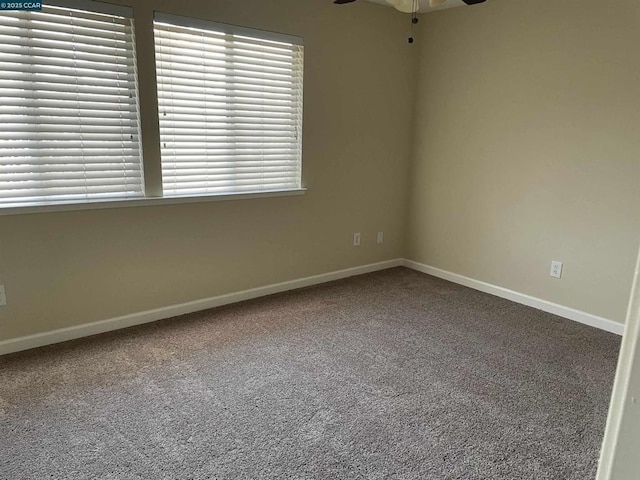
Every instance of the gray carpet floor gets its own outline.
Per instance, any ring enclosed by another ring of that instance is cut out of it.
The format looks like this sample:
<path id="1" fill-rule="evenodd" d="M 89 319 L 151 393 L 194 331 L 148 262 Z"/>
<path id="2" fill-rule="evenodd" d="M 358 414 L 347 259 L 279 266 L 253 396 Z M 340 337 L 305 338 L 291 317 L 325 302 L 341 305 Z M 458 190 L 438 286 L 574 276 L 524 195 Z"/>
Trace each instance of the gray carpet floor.
<path id="1" fill-rule="evenodd" d="M 0 358 L 0 479 L 364 479 L 594 479 L 620 342 L 620 337 L 403 268 L 397 268 Z"/>

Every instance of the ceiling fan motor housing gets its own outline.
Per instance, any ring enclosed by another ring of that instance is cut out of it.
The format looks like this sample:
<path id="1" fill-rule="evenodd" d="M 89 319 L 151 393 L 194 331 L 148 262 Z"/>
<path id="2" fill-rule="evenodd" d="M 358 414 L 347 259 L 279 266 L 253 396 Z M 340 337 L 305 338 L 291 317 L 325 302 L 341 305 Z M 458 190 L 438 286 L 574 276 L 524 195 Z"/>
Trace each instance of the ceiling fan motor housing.
<path id="1" fill-rule="evenodd" d="M 414 0 L 386 0 L 387 3 L 391 5 L 398 10 L 405 13 L 412 13 L 416 10 L 416 6 L 417 2 Z M 448 0 L 430 0 L 429 5 L 433 8 L 439 6 Z M 467 5 L 474 5 L 486 2 L 486 0 L 461 0 Z M 357 0 L 334 0 L 333 4 L 346 4 L 355 2 Z"/>

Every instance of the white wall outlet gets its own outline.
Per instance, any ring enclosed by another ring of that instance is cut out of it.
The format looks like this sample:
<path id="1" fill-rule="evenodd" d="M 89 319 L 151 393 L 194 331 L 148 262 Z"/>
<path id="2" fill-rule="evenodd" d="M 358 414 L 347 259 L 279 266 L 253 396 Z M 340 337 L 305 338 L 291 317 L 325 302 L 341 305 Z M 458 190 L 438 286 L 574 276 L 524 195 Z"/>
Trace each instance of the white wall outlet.
<path id="1" fill-rule="evenodd" d="M 563 264 L 562 262 L 556 261 L 552 261 L 551 266 L 550 276 L 558 279 L 562 278 Z"/>
<path id="2" fill-rule="evenodd" d="M 353 238 L 353 246 L 360 246 L 361 242 L 361 234 L 359 233 L 354 233 Z"/>
<path id="3" fill-rule="evenodd" d="M 384 240 L 384 233 L 382 232 L 378 232 L 377 235 L 377 244 L 383 244 Z"/>
<path id="4" fill-rule="evenodd" d="M 5 288 L 4 285 L 0 285 L 0 306 L 3 306 L 7 304 Z"/>

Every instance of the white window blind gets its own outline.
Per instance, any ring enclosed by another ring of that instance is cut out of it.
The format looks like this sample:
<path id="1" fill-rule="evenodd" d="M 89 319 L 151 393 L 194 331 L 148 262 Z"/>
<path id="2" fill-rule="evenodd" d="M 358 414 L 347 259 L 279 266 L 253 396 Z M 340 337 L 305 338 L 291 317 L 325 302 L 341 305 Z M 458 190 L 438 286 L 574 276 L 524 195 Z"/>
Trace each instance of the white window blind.
<path id="1" fill-rule="evenodd" d="M 303 45 L 299 38 L 162 14 L 155 14 L 155 39 L 163 186 L 165 196 L 184 196 L 272 191 L 301 188 L 302 107 L 303 93 Z"/>
<path id="2" fill-rule="evenodd" d="M 0 12 L 0 207 L 39 204 L 92 201 L 114 198 L 143 196 L 141 157 L 140 152 L 133 28 L 130 9 L 97 2 L 58 0 L 55 6 L 46 5 L 41 12 L 9 11 Z"/>

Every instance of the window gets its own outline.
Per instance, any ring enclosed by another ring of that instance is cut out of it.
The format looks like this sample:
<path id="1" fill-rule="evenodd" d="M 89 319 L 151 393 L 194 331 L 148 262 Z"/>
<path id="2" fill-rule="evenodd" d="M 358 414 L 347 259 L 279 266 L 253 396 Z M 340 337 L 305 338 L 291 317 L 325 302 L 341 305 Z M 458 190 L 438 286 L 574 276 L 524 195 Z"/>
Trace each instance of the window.
<path id="1" fill-rule="evenodd" d="M 159 119 L 153 111 L 139 115 L 133 9 L 92 0 L 51 0 L 39 11 L 0 11 L 0 214 L 79 208 L 100 208 L 117 204 L 152 204 L 159 201 L 184 202 L 223 199 L 228 195 L 268 196 L 301 194 L 303 71 L 302 38 L 164 14 L 154 13 L 155 48 L 145 44 L 144 58 L 155 54 L 156 71 L 144 72 L 157 77 Z M 148 145 L 159 145 L 161 155 L 142 155 L 141 122 L 152 127 L 159 124 L 161 130 L 149 129 Z M 152 87 L 143 93 L 153 102 L 155 91 Z"/>
<path id="2" fill-rule="evenodd" d="M 83 10 L 63 6 L 74 2 L 56 2 L 59 6 L 44 6 L 42 11 L 4 11 L 0 13 L 0 207 L 99 200 L 103 199 L 142 196 L 143 192 L 140 156 L 133 32 L 130 9 L 94 2 L 82 2 Z"/>
<path id="3" fill-rule="evenodd" d="M 165 196 L 184 196 L 273 191 L 301 188 L 301 170 L 303 46 L 300 38 L 162 14 L 155 14 L 155 40 L 163 188 Z"/>

